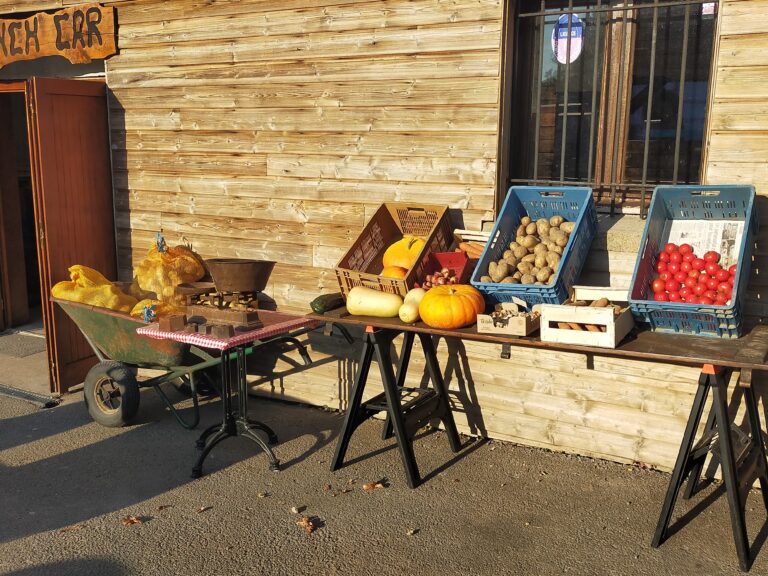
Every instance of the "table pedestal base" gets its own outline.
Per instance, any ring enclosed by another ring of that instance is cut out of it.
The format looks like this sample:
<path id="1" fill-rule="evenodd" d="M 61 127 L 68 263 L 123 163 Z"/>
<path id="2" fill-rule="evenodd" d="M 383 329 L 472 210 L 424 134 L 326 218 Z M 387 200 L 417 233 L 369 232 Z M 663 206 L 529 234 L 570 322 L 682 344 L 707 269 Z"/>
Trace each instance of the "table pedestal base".
<path id="1" fill-rule="evenodd" d="M 246 378 L 246 364 L 245 351 L 241 346 L 234 350 L 236 370 L 235 375 L 238 404 L 237 409 L 234 408 L 234 399 L 235 393 L 232 382 L 230 354 L 224 351 L 221 363 L 222 414 L 222 422 L 209 427 L 199 437 L 196 444 L 197 448 L 202 450 L 192 471 L 192 478 L 198 478 L 202 476 L 202 466 L 204 461 L 213 448 L 224 439 L 233 436 L 241 436 L 254 442 L 265 452 L 269 459 L 269 468 L 274 471 L 279 471 L 280 463 L 268 445 L 277 443 L 277 437 L 274 431 L 267 425 L 248 418 L 248 386 Z M 265 433 L 268 439 L 267 443 L 258 435 L 257 431 Z"/>

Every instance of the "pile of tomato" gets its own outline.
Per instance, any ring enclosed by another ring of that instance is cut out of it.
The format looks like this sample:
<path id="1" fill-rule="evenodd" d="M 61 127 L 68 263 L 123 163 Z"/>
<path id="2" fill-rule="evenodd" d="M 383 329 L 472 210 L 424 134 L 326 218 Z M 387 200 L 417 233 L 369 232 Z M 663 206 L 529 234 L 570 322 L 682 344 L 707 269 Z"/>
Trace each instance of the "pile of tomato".
<path id="1" fill-rule="evenodd" d="M 721 254 L 714 251 L 708 251 L 701 258 L 695 254 L 691 245 L 670 243 L 665 245 L 664 249 L 659 253 L 656 266 L 657 277 L 652 280 L 650 286 L 656 301 L 711 305 L 727 305 L 732 297 L 737 265 L 735 264 L 726 269 L 722 268 L 720 264 Z"/>

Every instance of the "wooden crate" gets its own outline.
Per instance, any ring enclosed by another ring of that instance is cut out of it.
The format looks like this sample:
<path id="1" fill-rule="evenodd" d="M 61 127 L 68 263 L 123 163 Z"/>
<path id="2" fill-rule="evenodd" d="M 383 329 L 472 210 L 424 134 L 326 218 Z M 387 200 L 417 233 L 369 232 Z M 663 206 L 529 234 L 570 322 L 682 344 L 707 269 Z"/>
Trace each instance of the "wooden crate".
<path id="1" fill-rule="evenodd" d="M 380 206 L 351 247 L 341 259 L 335 269 L 341 292 L 345 300 L 352 287 L 363 286 L 405 296 L 414 283 L 423 278 L 425 266 L 429 264 L 429 254 L 433 252 L 444 252 L 448 250 L 453 240 L 453 231 L 447 206 L 431 205 L 411 203 L 385 203 Z M 398 279 L 380 276 L 383 267 L 382 258 L 387 248 L 407 234 L 423 238 L 426 242 L 416 262 L 408 271 L 404 279 Z"/>
<path id="2" fill-rule="evenodd" d="M 619 303 L 622 307 L 621 314 L 615 315 L 613 307 L 600 308 L 584 306 L 541 304 L 541 341 L 611 348 L 615 348 L 634 327 L 634 321 L 631 311 L 626 303 L 628 291 L 609 288 L 589 287 L 574 287 L 570 301 L 580 300 L 592 301 L 606 296 L 612 303 Z M 583 326 L 585 329 L 559 328 L 560 322 Z M 591 331 L 585 327 L 590 326 L 599 331 Z"/>
<path id="3" fill-rule="evenodd" d="M 489 314 L 479 314 L 477 317 L 477 332 L 484 333 L 499 334 L 517 336 L 526 336 L 538 330 L 540 326 L 540 316 L 536 315 L 514 316 L 502 321 L 495 319 Z M 500 303 L 495 306 L 495 311 L 503 310 L 518 311 L 519 307 L 513 303 Z"/>

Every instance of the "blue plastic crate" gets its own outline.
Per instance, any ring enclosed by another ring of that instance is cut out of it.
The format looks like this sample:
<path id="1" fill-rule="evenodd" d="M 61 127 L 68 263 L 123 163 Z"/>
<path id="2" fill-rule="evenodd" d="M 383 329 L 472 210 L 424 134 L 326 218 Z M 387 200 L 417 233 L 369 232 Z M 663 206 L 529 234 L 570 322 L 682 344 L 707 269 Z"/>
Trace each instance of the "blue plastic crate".
<path id="1" fill-rule="evenodd" d="M 489 305 L 504 302 L 511 302 L 514 296 L 530 305 L 541 303 L 560 304 L 567 300 L 569 287 L 574 284 L 582 269 L 597 229 L 597 218 L 591 189 L 584 187 L 556 187 L 512 186 L 509 191 L 482 255 L 471 279 L 471 284 L 483 293 Z M 489 263 L 500 259 L 515 237 L 515 233 L 522 217 L 527 215 L 533 220 L 559 215 L 575 223 L 575 228 L 564 250 L 553 283 L 546 285 L 529 285 L 481 282 L 480 278 L 487 273 Z"/>
<path id="2" fill-rule="evenodd" d="M 654 331 L 691 334 L 724 338 L 738 338 L 742 332 L 742 303 L 749 279 L 753 250 L 758 227 L 757 211 L 754 204 L 755 190 L 753 186 L 735 185 L 716 185 L 657 186 L 654 191 L 632 279 L 629 302 L 631 310 L 638 321 L 648 324 Z M 701 220 L 704 226 L 706 221 L 719 220 L 745 221 L 745 225 L 739 248 L 733 294 L 730 305 L 702 305 L 653 301 L 649 285 L 654 276 L 659 251 L 668 241 L 664 236 L 666 223 L 670 220 Z"/>

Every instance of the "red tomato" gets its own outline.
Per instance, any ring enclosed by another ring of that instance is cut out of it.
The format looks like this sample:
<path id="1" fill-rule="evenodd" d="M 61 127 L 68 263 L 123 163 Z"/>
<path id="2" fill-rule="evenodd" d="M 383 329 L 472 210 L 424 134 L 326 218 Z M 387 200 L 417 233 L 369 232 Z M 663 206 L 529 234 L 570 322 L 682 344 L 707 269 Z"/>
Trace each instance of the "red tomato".
<path id="1" fill-rule="evenodd" d="M 660 278 L 658 278 L 653 281 L 651 286 L 654 293 L 659 293 L 664 291 L 665 289 L 665 281 Z"/>
<path id="2" fill-rule="evenodd" d="M 680 293 L 678 292 L 672 291 L 674 292 L 669 292 L 668 296 L 668 300 L 671 302 L 681 302 L 682 300 Z"/>
<path id="3" fill-rule="evenodd" d="M 670 263 L 675 263 L 680 264 L 683 260 L 683 255 L 678 252 L 674 252 L 670 254 Z"/>
<path id="4" fill-rule="evenodd" d="M 699 271 L 695 269 L 691 269 L 688 273 L 688 276 L 691 278 L 698 279 L 700 275 L 700 273 Z"/>
<path id="5" fill-rule="evenodd" d="M 698 304 L 700 301 L 700 297 L 696 296 L 697 295 L 693 295 L 686 299 L 686 303 L 691 304 Z"/>
<path id="6" fill-rule="evenodd" d="M 681 264 L 670 261 L 667 265 L 667 271 L 673 274 L 675 274 L 680 271 L 680 265 Z"/>
<path id="7" fill-rule="evenodd" d="M 698 283 L 706 285 L 706 284 L 710 278 L 706 273 L 701 273 L 698 279 Z"/>
<path id="8" fill-rule="evenodd" d="M 659 273 L 667 271 L 668 267 L 668 266 L 667 262 L 662 261 L 658 261 L 656 265 L 656 271 Z"/>
<path id="9" fill-rule="evenodd" d="M 678 281 L 674 279 L 669 279 L 665 284 L 665 290 L 668 292 L 675 292 L 679 291 L 680 287 L 681 287 L 679 282 Z"/>
<path id="10" fill-rule="evenodd" d="M 706 290 L 703 296 L 713 301 L 715 300 L 717 296 L 717 292 L 714 290 Z"/>
<path id="11" fill-rule="evenodd" d="M 715 276 L 718 281 L 722 282 L 726 281 L 730 277 L 730 273 L 727 270 L 723 269 L 719 269 L 721 270 L 718 270 Z"/>
<path id="12" fill-rule="evenodd" d="M 711 299 L 704 297 L 702 297 L 698 303 L 705 305 L 710 305 L 714 304 L 714 301 Z"/>
<path id="13" fill-rule="evenodd" d="M 727 302 L 729 298 L 730 297 L 726 295 L 721 293 L 718 293 L 716 298 L 715 300 L 715 304 L 719 305 L 723 305 L 727 304 Z"/>
<path id="14" fill-rule="evenodd" d="M 695 258 L 692 262 L 692 266 L 695 270 L 699 270 L 700 271 L 704 270 L 706 263 L 703 259 L 699 258 Z"/>
<path id="15" fill-rule="evenodd" d="M 690 262 L 688 261 L 683 261 L 680 265 L 680 270 L 683 272 L 687 274 L 688 272 L 692 270 L 692 266 Z"/>
<path id="16" fill-rule="evenodd" d="M 717 273 L 722 268 L 716 262 L 708 261 L 705 266 L 705 270 L 708 275 L 712 277 L 715 277 Z"/>
<path id="17" fill-rule="evenodd" d="M 716 263 L 719 262 L 720 258 L 720 254 L 714 251 L 709 251 L 704 254 L 703 259 L 707 262 L 712 262 Z"/>
<path id="18" fill-rule="evenodd" d="M 735 279 L 735 278 L 736 277 L 732 276 L 726 281 L 733 287 Z"/>
<path id="19" fill-rule="evenodd" d="M 709 278 L 706 283 L 706 285 L 707 289 L 712 290 L 716 290 L 719 283 L 715 278 Z"/>
<path id="20" fill-rule="evenodd" d="M 737 266 L 735 263 L 728 268 L 728 271 L 731 276 L 735 276 L 736 274 Z"/>
<path id="21" fill-rule="evenodd" d="M 689 277 L 685 279 L 684 285 L 687 287 L 691 289 L 695 288 L 695 287 L 698 283 L 698 278 Z"/>
<path id="22" fill-rule="evenodd" d="M 669 243 L 665 245 L 664 250 L 666 252 L 671 253 L 669 254 L 674 253 L 678 251 L 678 246 L 673 243 Z"/>
<path id="23" fill-rule="evenodd" d="M 730 293 L 732 289 L 732 286 L 726 281 L 724 282 L 720 282 L 717 287 L 717 292 L 720 293 L 727 294 L 725 293 Z"/>
<path id="24" fill-rule="evenodd" d="M 693 290 L 695 295 L 698 296 L 702 296 L 707 289 L 705 285 L 703 284 L 697 284 L 697 285 Z"/>
<path id="25" fill-rule="evenodd" d="M 670 272 L 666 271 L 659 274 L 658 278 L 664 281 L 665 282 L 671 278 Z"/>
<path id="26" fill-rule="evenodd" d="M 679 292 L 680 296 L 684 299 L 687 299 L 694 292 L 691 288 L 686 286 L 686 287 L 681 288 Z"/>
<path id="27" fill-rule="evenodd" d="M 670 258 L 670 254 L 666 252 L 663 251 L 659 253 L 658 257 L 658 261 L 669 262 Z"/>
<path id="28" fill-rule="evenodd" d="M 692 252 L 684 254 L 683 259 L 684 262 L 691 262 L 696 259 L 696 255 Z"/>
<path id="29" fill-rule="evenodd" d="M 681 244 L 679 247 L 679 252 L 684 255 L 689 254 L 693 252 L 693 247 L 689 244 Z"/>
<path id="30" fill-rule="evenodd" d="M 682 283 L 686 281 L 688 277 L 686 273 L 682 271 L 681 271 L 674 275 L 674 279 L 680 283 L 682 284 Z"/>
<path id="31" fill-rule="evenodd" d="M 664 292 L 656 292 L 654 296 L 654 300 L 657 301 L 669 301 L 669 299 L 668 295 Z"/>

